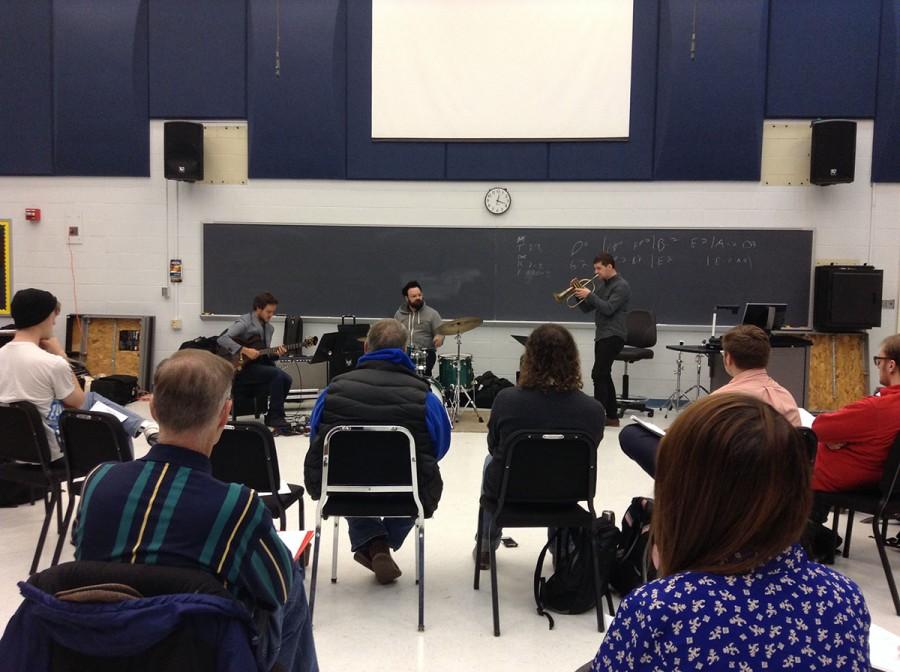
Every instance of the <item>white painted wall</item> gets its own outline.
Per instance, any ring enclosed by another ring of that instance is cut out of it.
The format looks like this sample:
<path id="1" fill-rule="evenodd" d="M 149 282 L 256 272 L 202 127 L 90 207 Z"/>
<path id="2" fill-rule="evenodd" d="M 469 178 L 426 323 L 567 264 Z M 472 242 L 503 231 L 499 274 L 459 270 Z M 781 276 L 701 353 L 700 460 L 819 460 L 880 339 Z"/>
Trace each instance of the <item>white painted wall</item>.
<path id="1" fill-rule="evenodd" d="M 494 182 L 251 181 L 248 185 L 221 186 L 178 184 L 162 179 L 163 122 L 151 122 L 151 178 L 0 178 L 0 218 L 12 218 L 13 289 L 35 286 L 54 292 L 62 301 L 64 311 L 85 313 L 150 314 L 157 316 L 155 363 L 175 350 L 182 341 L 222 330 L 227 323 L 200 321 L 202 223 L 208 221 L 378 225 L 621 227 L 803 227 L 815 229 L 816 258 L 868 262 L 885 271 L 885 298 L 897 297 L 900 266 L 900 185 L 871 185 L 870 180 L 873 123 L 865 120 L 858 126 L 856 182 L 828 187 L 771 187 L 740 182 L 676 182 L 507 183 L 515 199 L 512 209 L 500 219 L 485 212 L 482 195 Z M 489 369 L 512 380 L 522 348 L 508 335 L 528 331 L 521 326 L 489 325 L 464 335 L 463 352 L 473 353 L 476 373 Z M 709 330 L 689 331 L 661 330 L 655 360 L 632 366 L 632 391 L 655 397 L 667 397 L 673 389 L 674 353 L 663 348 L 667 344 L 699 341 Z M 593 327 L 573 328 L 582 354 L 586 389 L 589 393 Z M 882 338 L 897 331 L 898 316 L 895 310 L 883 312 L 883 327 L 870 332 L 873 351 Z M 168 259 L 184 259 L 184 283 L 168 286 Z M 66 223 L 80 221 L 84 230 L 83 244 L 72 246 L 66 244 Z M 36 225 L 24 221 L 25 207 L 40 207 L 43 220 Z M 308 336 L 331 330 L 333 323 L 306 323 Z M 333 278 L 322 278 L 321 292 L 341 281 L 338 263 Z M 266 249 L 248 250 L 248 261 L 266 262 Z M 172 319 L 182 319 L 183 329 L 175 332 L 169 325 Z M 248 310 L 252 294 L 265 288 L 247 287 Z M 283 306 L 285 312 L 303 312 L 303 306 Z M 162 287 L 170 287 L 170 298 L 162 298 Z"/>

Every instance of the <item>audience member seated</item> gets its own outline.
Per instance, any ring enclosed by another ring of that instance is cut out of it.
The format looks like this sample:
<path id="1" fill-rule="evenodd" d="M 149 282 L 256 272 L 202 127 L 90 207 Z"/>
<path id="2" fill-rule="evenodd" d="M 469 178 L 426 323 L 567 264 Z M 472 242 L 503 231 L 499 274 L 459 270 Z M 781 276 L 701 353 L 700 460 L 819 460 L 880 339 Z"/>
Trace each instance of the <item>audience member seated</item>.
<path id="1" fill-rule="evenodd" d="M 17 331 L 13 340 L 0 349 L 0 402 L 28 401 L 35 405 L 44 420 L 52 461 L 61 458 L 62 453 L 57 439 L 58 419 L 63 407 L 88 410 L 97 402 L 101 402 L 126 416 L 123 425 L 129 436 L 136 437 L 143 432 L 149 443 L 155 442 L 159 429 L 157 424 L 138 415 L 93 392 L 84 392 L 79 385 L 66 358 L 66 353 L 53 332 L 61 307 L 55 296 L 47 291 L 30 288 L 16 292 L 10 306 Z"/>
<path id="2" fill-rule="evenodd" d="M 451 429 L 449 418 L 441 400 L 430 391 L 429 384 L 416 374 L 414 365 L 404 351 L 408 338 L 407 328 L 392 318 L 376 321 L 370 328 L 365 344 L 365 353 L 359 360 L 355 369 L 335 377 L 318 398 L 310 419 L 310 448 L 306 456 L 304 469 L 306 489 L 314 501 L 321 497 L 324 438 L 331 428 L 341 424 L 405 426 L 413 435 L 416 446 L 419 493 L 425 516 L 430 517 L 438 506 L 443 487 L 438 461 L 449 451 Z M 415 518 L 348 518 L 349 535 L 355 560 L 374 573 L 379 584 L 390 584 L 402 574 L 389 552 L 398 550 L 415 523 Z"/>
<path id="3" fill-rule="evenodd" d="M 159 441 L 145 458 L 126 463 L 100 465 L 87 478 L 73 532 L 76 548 L 76 559 L 164 565 L 201 568 L 215 575 L 236 599 L 246 605 L 251 612 L 268 614 L 268 621 L 256 654 L 267 670 L 277 661 L 286 671 L 313 671 L 318 670 L 303 582 L 303 572 L 279 538 L 267 508 L 250 488 L 213 479 L 209 457 L 230 415 L 233 368 L 226 360 L 201 350 L 182 350 L 160 364 L 155 373 L 151 412 L 160 425 Z"/>
<path id="4" fill-rule="evenodd" d="M 845 576 L 809 560 L 799 542 L 811 504 L 810 466 L 803 438 L 772 406 L 745 394 L 716 394 L 690 405 L 674 422 L 661 444 L 658 459 L 651 536 L 659 578 L 634 590 L 624 599 L 593 661 L 593 671 L 702 669 L 707 670 L 868 670 L 869 613 L 859 588 Z"/>
<path id="5" fill-rule="evenodd" d="M 819 442 L 813 474 L 812 486 L 814 490 L 830 492 L 856 489 L 877 484 L 881 478 L 883 466 L 895 437 L 900 431 L 900 334 L 889 337 L 883 341 L 874 360 L 882 387 L 874 395 L 852 403 L 836 411 L 817 416 L 812 426 Z"/>
<path id="6" fill-rule="evenodd" d="M 535 329 L 527 340 L 517 387 L 503 389 L 494 400 L 488 425 L 488 455 L 485 459 L 481 497 L 493 500 L 498 498 L 506 458 L 504 440 L 517 430 L 529 429 L 564 430 L 585 432 L 597 446 L 602 439 L 605 423 L 605 412 L 602 403 L 580 391 L 582 386 L 579 354 L 573 338 L 568 330 L 556 324 L 546 324 Z M 489 549 L 489 543 L 498 548 L 502 530 L 494 529 L 492 538 L 485 538 L 481 549 Z M 489 568 L 490 550 L 483 550 L 479 562 L 482 568 Z M 490 515 L 485 511 L 483 523 L 484 534 L 488 535 Z"/>
<path id="7" fill-rule="evenodd" d="M 768 335 L 758 327 L 750 325 L 740 325 L 727 332 L 722 339 L 722 354 L 725 371 L 732 377 L 730 382 L 711 393 L 741 393 L 753 396 L 768 404 L 781 414 L 794 426 L 800 426 L 801 422 L 797 405 L 791 393 L 769 376 L 766 369 L 771 349 Z M 660 438 L 655 433 L 635 423 L 622 429 L 619 436 L 620 447 L 627 456 L 636 462 L 649 475 L 653 477 Z"/>

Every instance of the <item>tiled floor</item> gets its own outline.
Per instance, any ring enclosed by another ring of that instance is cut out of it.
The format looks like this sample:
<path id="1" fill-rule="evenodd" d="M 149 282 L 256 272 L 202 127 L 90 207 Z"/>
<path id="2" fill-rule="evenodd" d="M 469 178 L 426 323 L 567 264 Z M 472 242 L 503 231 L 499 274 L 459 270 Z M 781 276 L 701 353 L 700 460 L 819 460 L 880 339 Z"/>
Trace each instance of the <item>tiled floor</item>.
<path id="1" fill-rule="evenodd" d="M 541 530 L 510 530 L 520 547 L 498 551 L 502 637 L 492 637 L 489 574 L 483 573 L 481 591 L 472 590 L 473 565 L 471 556 L 486 435 L 478 433 L 456 433 L 449 453 L 441 464 L 446 489 L 435 517 L 426 523 L 425 606 L 426 633 L 416 632 L 416 587 L 413 580 L 413 548 L 410 542 L 398 553 L 398 563 L 405 574 L 392 586 L 377 586 L 372 575 L 352 560 L 343 524 L 337 585 L 328 581 L 331 557 L 330 524 L 324 532 L 314 630 L 321 670 L 373 669 L 447 671 L 486 669 L 492 672 L 539 670 L 573 670 L 593 656 L 603 636 L 597 632 L 593 613 L 556 617 L 556 628 L 549 632 L 546 620 L 535 614 L 532 592 L 534 561 L 543 539 Z M 42 506 L 0 509 L 0 623 L 5 623 L 20 602 L 15 583 L 26 575 L 42 517 Z M 600 447 L 596 509 L 613 509 L 619 518 L 633 495 L 652 495 L 652 481 L 619 451 L 616 430 L 609 430 Z M 877 554 L 864 525 L 856 523 L 852 559 L 838 559 L 835 568 L 849 575 L 862 587 L 875 623 L 896 634 L 900 634 L 900 619 L 894 613 Z M 283 478 L 302 483 L 302 461 L 308 443 L 304 437 L 279 437 L 277 442 Z M 306 498 L 306 526 L 313 526 L 316 505 Z M 41 568 L 48 564 L 55 538 L 51 535 Z M 891 562 L 900 567 L 900 554 L 890 550 Z M 139 455 L 147 450 L 141 438 L 135 448 Z M 295 511 L 288 517 L 289 528 L 297 525 Z M 67 548 L 62 559 L 71 559 L 71 549 Z"/>

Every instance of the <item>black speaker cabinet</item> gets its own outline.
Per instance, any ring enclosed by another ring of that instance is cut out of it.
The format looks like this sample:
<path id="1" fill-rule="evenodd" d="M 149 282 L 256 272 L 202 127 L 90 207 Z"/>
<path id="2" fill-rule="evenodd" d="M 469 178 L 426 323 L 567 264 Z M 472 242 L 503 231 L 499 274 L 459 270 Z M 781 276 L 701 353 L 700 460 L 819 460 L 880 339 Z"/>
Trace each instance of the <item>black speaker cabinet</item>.
<path id="1" fill-rule="evenodd" d="M 872 328 L 881 326 L 881 311 L 883 272 L 870 266 L 842 266 L 831 265 L 815 267 L 815 275 L 813 324 L 817 331 L 852 331 Z"/>
<path id="2" fill-rule="evenodd" d="M 810 180 L 812 184 L 825 186 L 835 184 L 853 182 L 855 174 L 856 122 L 844 120 L 820 120 L 812 122 Z"/>
<path id="3" fill-rule="evenodd" d="M 178 180 L 191 182 L 202 180 L 204 176 L 203 161 L 203 125 L 199 123 L 179 122 L 165 122 L 164 127 L 164 174 L 166 179 Z"/>

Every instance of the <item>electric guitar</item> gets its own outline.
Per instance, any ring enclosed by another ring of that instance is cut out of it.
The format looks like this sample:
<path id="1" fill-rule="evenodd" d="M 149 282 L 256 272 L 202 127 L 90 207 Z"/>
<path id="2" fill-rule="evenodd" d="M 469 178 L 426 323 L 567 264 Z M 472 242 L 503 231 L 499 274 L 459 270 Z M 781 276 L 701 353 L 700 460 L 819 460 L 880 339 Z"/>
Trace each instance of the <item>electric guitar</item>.
<path id="1" fill-rule="evenodd" d="M 243 347 L 236 353 L 230 353 L 223 349 L 219 350 L 218 354 L 229 361 L 234 367 L 237 372 L 241 371 L 244 366 L 260 360 L 260 358 L 275 354 L 279 348 L 284 348 L 287 352 L 306 347 L 315 346 L 318 342 L 318 337 L 314 336 L 301 341 L 303 342 L 273 347 L 257 347 L 263 345 L 262 340 L 258 338 L 246 340 L 238 339 L 232 339 L 237 343 Z M 251 348 L 258 350 L 259 354 L 258 358 L 254 360 L 247 357 L 243 354 L 243 348 Z"/>

